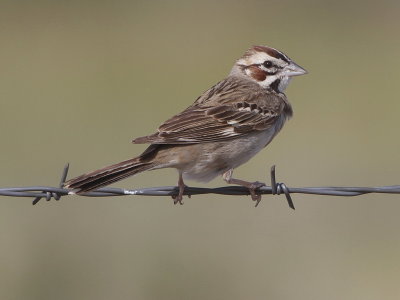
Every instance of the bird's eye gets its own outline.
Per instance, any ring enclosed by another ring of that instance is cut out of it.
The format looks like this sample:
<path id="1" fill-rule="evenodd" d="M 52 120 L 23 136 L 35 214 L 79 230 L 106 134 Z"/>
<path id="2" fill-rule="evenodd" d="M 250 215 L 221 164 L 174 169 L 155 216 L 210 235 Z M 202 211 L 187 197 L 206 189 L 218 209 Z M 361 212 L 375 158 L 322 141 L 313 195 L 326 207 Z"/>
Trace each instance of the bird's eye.
<path id="1" fill-rule="evenodd" d="M 265 61 L 263 64 L 264 67 L 269 68 L 273 66 L 273 63 L 270 61 Z"/>

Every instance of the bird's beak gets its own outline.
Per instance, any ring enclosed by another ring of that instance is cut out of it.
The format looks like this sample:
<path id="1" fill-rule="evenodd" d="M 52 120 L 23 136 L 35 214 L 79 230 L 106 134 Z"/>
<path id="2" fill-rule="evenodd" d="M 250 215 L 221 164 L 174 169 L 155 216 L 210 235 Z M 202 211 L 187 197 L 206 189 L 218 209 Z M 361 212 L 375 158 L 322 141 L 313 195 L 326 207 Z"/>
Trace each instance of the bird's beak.
<path id="1" fill-rule="evenodd" d="M 308 73 L 306 70 L 295 63 L 293 62 L 291 62 L 286 68 L 285 66 L 285 71 L 286 75 L 290 77 L 294 76 L 298 76 L 303 75 Z"/>

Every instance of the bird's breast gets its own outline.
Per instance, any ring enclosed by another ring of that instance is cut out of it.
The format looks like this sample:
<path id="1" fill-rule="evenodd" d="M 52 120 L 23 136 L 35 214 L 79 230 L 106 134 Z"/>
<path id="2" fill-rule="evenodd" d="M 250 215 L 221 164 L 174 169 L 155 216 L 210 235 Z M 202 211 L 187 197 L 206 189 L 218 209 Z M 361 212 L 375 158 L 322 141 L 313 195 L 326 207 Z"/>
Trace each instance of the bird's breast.
<path id="1" fill-rule="evenodd" d="M 228 141 L 207 143 L 192 145 L 190 151 L 197 154 L 196 157 L 191 157 L 191 159 L 181 166 L 180 170 L 182 171 L 185 178 L 203 182 L 207 182 L 224 173 L 230 169 L 234 169 L 245 163 L 262 150 L 265 146 L 269 144 L 273 138 L 283 126 L 285 119 L 281 118 L 275 124 L 275 125 L 266 130 L 254 132 Z"/>

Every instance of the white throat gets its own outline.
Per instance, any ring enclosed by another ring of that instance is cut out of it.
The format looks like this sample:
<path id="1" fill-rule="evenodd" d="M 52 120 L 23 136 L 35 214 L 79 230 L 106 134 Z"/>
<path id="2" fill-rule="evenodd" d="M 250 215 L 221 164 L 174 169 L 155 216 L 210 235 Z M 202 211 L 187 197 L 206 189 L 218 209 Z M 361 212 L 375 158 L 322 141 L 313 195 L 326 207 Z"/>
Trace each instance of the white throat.
<path id="1" fill-rule="evenodd" d="M 278 86 L 278 89 L 280 92 L 284 92 L 287 87 L 291 81 L 292 78 L 287 76 L 284 76 L 284 77 L 280 79 L 280 82 Z"/>

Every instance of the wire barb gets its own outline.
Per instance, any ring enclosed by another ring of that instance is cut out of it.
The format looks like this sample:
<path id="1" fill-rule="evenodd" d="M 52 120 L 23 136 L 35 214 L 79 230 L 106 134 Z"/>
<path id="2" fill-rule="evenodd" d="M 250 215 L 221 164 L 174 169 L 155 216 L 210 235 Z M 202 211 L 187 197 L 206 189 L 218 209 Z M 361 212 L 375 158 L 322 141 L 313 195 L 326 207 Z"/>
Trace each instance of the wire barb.
<path id="1" fill-rule="evenodd" d="M 283 191 L 286 197 L 289 207 L 295 210 L 294 204 L 290 194 L 289 190 L 285 184 L 283 183 L 277 183 L 276 180 L 276 167 L 274 164 L 271 168 L 270 174 L 271 180 L 271 193 L 274 195 L 280 195 L 282 192 Z"/>
<path id="2" fill-rule="evenodd" d="M 57 201 L 60 200 L 62 195 L 56 192 L 47 191 L 47 192 L 41 191 L 46 194 L 45 195 L 46 201 L 50 201 L 52 197 L 53 198 Z M 59 185 L 59 188 L 62 189 L 67 177 L 68 172 L 69 168 L 69 163 L 67 163 L 64 167 L 61 177 Z M 43 197 L 44 196 L 38 196 L 37 198 L 36 196 L 32 202 L 32 205 L 36 205 Z"/>

